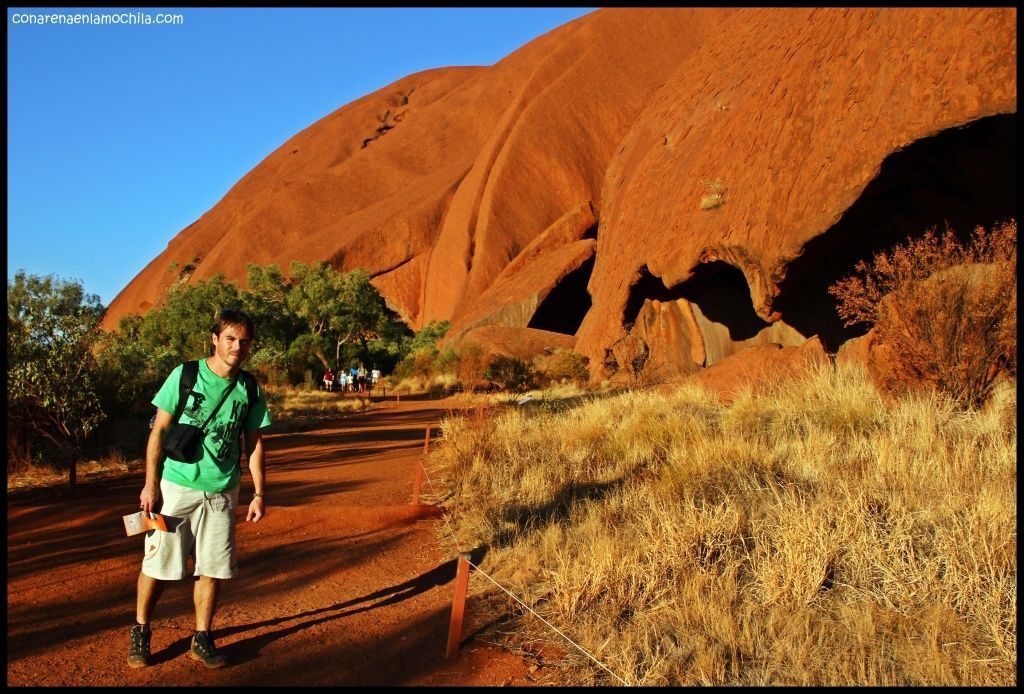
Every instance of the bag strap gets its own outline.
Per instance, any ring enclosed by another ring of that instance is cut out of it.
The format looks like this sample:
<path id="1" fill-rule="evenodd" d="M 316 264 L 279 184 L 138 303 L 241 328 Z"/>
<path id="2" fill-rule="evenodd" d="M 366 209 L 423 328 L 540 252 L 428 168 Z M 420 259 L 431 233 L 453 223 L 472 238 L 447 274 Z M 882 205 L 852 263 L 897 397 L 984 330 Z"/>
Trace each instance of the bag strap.
<path id="1" fill-rule="evenodd" d="M 184 362 L 179 381 L 179 399 L 173 422 L 177 423 L 182 414 L 188 397 L 197 382 L 199 366 L 198 360 Z M 225 390 L 218 403 L 203 423 L 199 428 L 205 429 L 206 425 L 210 422 L 237 384 L 238 375 Z M 256 386 L 254 377 L 247 372 L 241 371 L 246 385 L 247 395 L 250 408 L 254 399 Z M 252 384 L 248 383 L 252 379 Z"/>
<path id="2" fill-rule="evenodd" d="M 241 374 L 247 393 L 247 409 L 243 421 L 256 403 L 258 399 L 258 386 L 255 376 L 251 373 L 241 369 Z"/>
<path id="3" fill-rule="evenodd" d="M 199 428 L 204 430 L 209 423 L 223 404 L 227 398 L 237 385 L 238 379 L 237 375 L 226 388 L 217 404 L 203 423 Z"/>
<path id="4" fill-rule="evenodd" d="M 177 423 L 183 413 L 188 396 L 192 391 L 197 381 L 199 366 L 198 360 L 193 360 L 183 363 L 179 379 L 179 397 L 178 404 L 175 411 L 173 422 Z"/>

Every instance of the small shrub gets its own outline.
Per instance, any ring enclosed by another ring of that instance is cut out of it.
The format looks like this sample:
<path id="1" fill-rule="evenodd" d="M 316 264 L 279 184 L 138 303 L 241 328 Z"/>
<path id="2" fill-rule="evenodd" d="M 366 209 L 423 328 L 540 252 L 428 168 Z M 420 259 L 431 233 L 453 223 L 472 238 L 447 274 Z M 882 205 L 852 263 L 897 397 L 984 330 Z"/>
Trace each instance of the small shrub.
<path id="1" fill-rule="evenodd" d="M 960 242 L 952 230 L 939 237 L 931 230 L 922 237 L 896 246 L 892 251 L 876 254 L 871 262 L 858 262 L 854 273 L 830 287 L 829 292 L 836 297 L 838 312 L 845 325 L 872 324 L 888 356 L 880 384 L 888 390 L 900 387 L 902 382 L 925 383 L 948 395 L 962 405 L 972 407 L 982 404 L 1001 373 L 1016 374 L 1016 220 L 994 226 L 990 232 L 979 226 L 966 244 Z"/>
<path id="2" fill-rule="evenodd" d="M 464 342 L 454 353 L 454 372 L 463 389 L 471 392 L 481 387 L 483 383 L 488 364 L 486 351 L 479 344 L 472 342 Z"/>
<path id="3" fill-rule="evenodd" d="M 704 180 L 701 182 L 705 185 L 706 191 L 701 197 L 700 206 L 700 210 L 709 210 L 719 207 L 725 203 L 725 194 L 726 190 L 720 181 Z"/>
<path id="4" fill-rule="evenodd" d="M 484 376 L 492 381 L 501 389 L 515 393 L 523 393 L 539 386 L 540 375 L 534 371 L 531 365 L 524 360 L 509 356 L 499 355 L 492 360 Z"/>
<path id="5" fill-rule="evenodd" d="M 400 379 L 411 379 L 413 378 L 422 380 L 429 378 L 433 370 L 433 362 L 437 355 L 437 349 L 430 347 L 425 347 L 409 354 L 400 361 L 396 366 L 394 370 L 394 375 Z"/>
<path id="6" fill-rule="evenodd" d="M 568 381 L 581 385 L 587 382 L 589 378 L 589 358 L 572 351 L 559 350 L 540 362 L 539 367 L 542 373 L 553 382 L 563 382 Z"/>
<path id="7" fill-rule="evenodd" d="M 630 388 L 645 388 L 665 382 L 666 376 L 660 368 L 651 363 L 651 351 L 649 345 L 643 337 L 631 332 L 613 344 L 611 349 L 614 356 L 614 361 L 625 380 L 625 384 Z"/>

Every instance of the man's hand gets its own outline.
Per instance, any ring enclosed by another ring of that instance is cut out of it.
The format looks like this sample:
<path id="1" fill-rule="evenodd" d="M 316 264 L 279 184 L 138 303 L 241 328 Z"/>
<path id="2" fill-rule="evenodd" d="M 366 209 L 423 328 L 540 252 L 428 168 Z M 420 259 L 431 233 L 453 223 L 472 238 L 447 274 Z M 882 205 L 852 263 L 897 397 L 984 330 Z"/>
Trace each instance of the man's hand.
<path id="1" fill-rule="evenodd" d="M 155 484 L 147 484 L 143 489 L 140 495 L 140 508 L 147 513 L 154 512 L 160 496 L 159 486 Z"/>
<path id="2" fill-rule="evenodd" d="M 258 522 L 265 514 L 264 504 L 262 496 L 256 496 L 250 503 L 247 514 L 246 521 Z"/>

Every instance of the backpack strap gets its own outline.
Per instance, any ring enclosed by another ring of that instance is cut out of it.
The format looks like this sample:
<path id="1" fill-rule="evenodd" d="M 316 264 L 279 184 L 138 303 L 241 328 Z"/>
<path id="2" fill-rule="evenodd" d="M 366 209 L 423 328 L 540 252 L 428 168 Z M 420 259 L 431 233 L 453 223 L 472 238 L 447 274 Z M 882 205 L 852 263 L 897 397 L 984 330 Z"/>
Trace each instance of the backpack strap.
<path id="1" fill-rule="evenodd" d="M 244 420 L 255 405 L 258 399 L 258 388 L 257 381 L 254 375 L 247 371 L 241 369 L 241 376 L 245 386 L 247 394 L 247 407 L 245 415 L 243 417 L 243 425 Z"/>
<path id="2" fill-rule="evenodd" d="M 258 399 L 258 388 L 257 381 L 254 375 L 247 371 L 241 370 L 240 374 L 246 389 L 247 395 L 247 408 L 245 413 L 242 418 L 242 427 L 240 427 L 239 436 L 240 449 L 243 453 L 243 457 L 248 455 L 246 447 L 244 422 L 250 412 L 255 405 Z M 241 460 L 238 464 L 241 465 Z"/>
<path id="3" fill-rule="evenodd" d="M 179 398 L 173 421 L 177 423 L 183 413 L 188 396 L 196 384 L 198 376 L 199 364 L 197 359 L 183 363 L 182 369 L 179 380 Z"/>

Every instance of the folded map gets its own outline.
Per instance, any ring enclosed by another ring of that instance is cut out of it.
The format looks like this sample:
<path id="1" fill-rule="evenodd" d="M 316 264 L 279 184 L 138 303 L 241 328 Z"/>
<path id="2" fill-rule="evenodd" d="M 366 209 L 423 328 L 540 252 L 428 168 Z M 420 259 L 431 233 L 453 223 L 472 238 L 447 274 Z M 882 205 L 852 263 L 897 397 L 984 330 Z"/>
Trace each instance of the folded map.
<path id="1" fill-rule="evenodd" d="M 140 511 L 139 512 L 123 516 L 127 537 L 154 529 L 167 532 L 167 524 L 164 516 L 156 513 L 147 513 Z"/>

